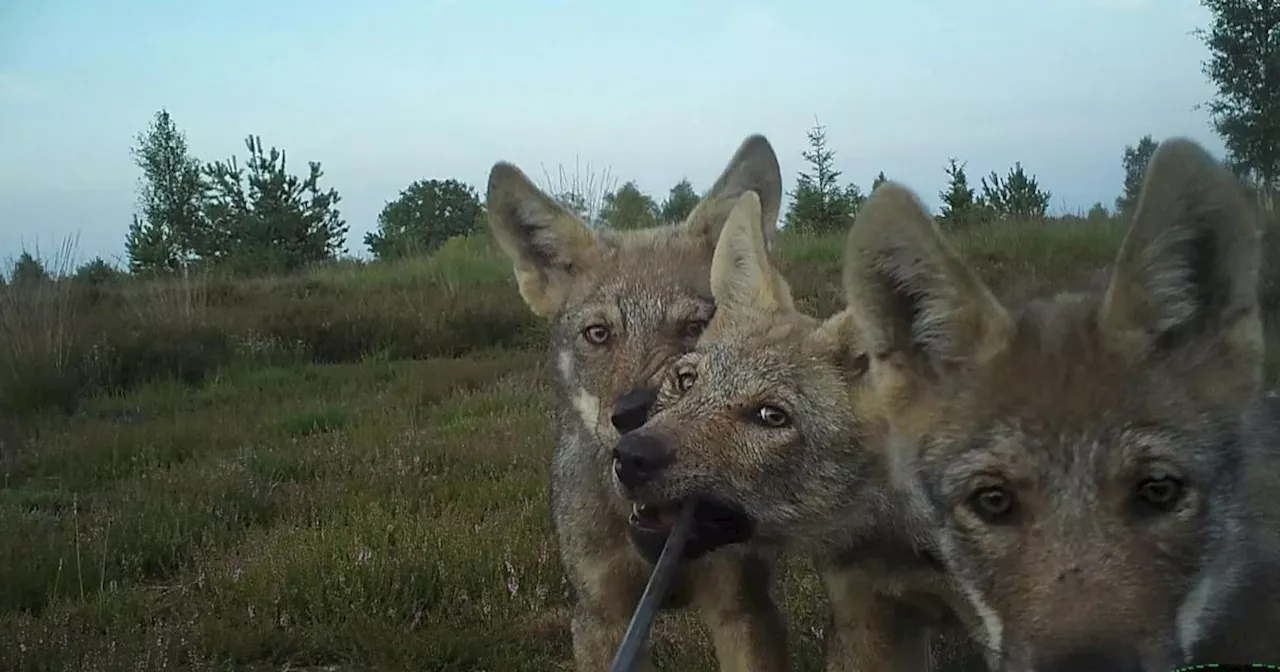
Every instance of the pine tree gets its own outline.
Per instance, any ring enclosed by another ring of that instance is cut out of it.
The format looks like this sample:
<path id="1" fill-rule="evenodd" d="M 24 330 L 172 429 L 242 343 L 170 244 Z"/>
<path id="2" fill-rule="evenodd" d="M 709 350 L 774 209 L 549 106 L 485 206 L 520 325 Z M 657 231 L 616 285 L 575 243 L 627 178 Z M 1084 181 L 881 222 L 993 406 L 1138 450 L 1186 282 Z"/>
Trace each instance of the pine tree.
<path id="1" fill-rule="evenodd" d="M 842 231 L 848 228 L 852 217 L 865 200 L 859 188 L 853 182 L 841 188 L 839 181 L 841 172 L 834 167 L 834 151 L 827 147 L 824 125 L 818 124 L 808 131 L 809 149 L 801 153 L 810 167 L 810 172 L 802 172 L 798 175 L 795 189 L 790 194 L 792 201 L 784 220 L 788 229 L 801 232 L 818 233 Z"/>
<path id="2" fill-rule="evenodd" d="M 978 223 L 981 218 L 981 210 L 975 196 L 975 190 L 968 185 L 964 164 L 953 157 L 949 159 L 945 171 L 948 178 L 947 189 L 939 194 L 942 202 L 939 218 L 940 223 L 950 228 L 958 228 Z"/>
<path id="3" fill-rule="evenodd" d="M 989 217 L 1025 220 L 1041 220 L 1046 216 L 1051 193 L 1041 189 L 1036 178 L 1027 174 L 1017 161 L 1003 181 L 994 171 L 981 181 L 982 193 L 978 201 Z"/>
<path id="4" fill-rule="evenodd" d="M 233 156 L 229 161 L 210 164 L 205 170 L 210 185 L 204 208 L 210 222 L 209 257 L 244 272 L 291 271 L 311 263 L 330 259 L 344 250 L 348 227 L 336 206 L 340 199 L 335 189 L 322 190 L 318 183 L 323 174 L 319 162 L 309 162 L 307 176 L 303 179 L 288 172 L 285 152 L 273 147 L 265 152 L 259 136 L 249 136 L 246 140 L 249 156 L 243 169 Z"/>

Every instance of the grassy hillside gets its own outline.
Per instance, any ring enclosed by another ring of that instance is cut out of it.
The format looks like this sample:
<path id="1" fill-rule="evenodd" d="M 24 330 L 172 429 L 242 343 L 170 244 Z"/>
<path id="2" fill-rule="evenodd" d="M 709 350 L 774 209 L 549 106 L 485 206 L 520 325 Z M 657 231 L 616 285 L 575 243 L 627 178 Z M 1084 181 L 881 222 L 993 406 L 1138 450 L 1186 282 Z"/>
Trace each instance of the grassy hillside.
<path id="1" fill-rule="evenodd" d="M 0 289 L 0 642 L 0 670 L 304 669 L 554 670 L 568 660 L 567 590 L 549 534 L 545 487 L 551 442 L 551 398 L 541 352 L 545 331 L 519 300 L 508 265 L 484 238 L 453 241 L 432 257 L 393 264 L 337 265 L 293 277 L 234 281 L 214 278 L 92 286 L 64 282 Z M 959 235 L 960 249 L 1001 292 L 1018 296 L 1096 279 L 1116 250 L 1121 230 L 1113 221 L 1036 224 L 1001 223 Z M 840 307 L 841 240 L 782 236 L 779 245 L 786 272 L 805 309 L 825 314 Z M 784 581 L 799 669 L 816 670 L 823 604 L 805 561 L 797 559 Z M 665 669 L 710 669 L 709 646 L 693 618 L 665 618 L 654 637 Z M 1267 268 L 1263 291 L 1269 311 L 1280 315 L 1280 289 Z"/>

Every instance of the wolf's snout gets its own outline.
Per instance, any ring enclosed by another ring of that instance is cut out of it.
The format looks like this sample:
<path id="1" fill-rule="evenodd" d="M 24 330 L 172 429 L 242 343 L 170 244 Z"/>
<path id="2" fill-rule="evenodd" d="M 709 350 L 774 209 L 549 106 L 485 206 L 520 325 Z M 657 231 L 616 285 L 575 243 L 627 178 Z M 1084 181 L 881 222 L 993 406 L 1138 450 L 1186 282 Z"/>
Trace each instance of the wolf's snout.
<path id="1" fill-rule="evenodd" d="M 648 418 L 649 412 L 657 399 L 657 391 L 651 388 L 637 388 L 626 393 L 617 398 L 613 407 L 610 421 L 620 434 L 624 434 L 635 430 L 644 425 Z"/>
<path id="2" fill-rule="evenodd" d="M 1120 648 L 1119 649 L 1076 650 L 1047 658 L 1035 665 L 1036 672 L 1143 672 L 1142 664 L 1136 651 Z"/>
<path id="3" fill-rule="evenodd" d="M 628 433 L 621 437 L 614 450 L 614 469 L 619 481 L 628 488 L 638 488 L 647 483 L 672 462 L 672 455 L 666 443 L 648 434 L 638 433 Z"/>

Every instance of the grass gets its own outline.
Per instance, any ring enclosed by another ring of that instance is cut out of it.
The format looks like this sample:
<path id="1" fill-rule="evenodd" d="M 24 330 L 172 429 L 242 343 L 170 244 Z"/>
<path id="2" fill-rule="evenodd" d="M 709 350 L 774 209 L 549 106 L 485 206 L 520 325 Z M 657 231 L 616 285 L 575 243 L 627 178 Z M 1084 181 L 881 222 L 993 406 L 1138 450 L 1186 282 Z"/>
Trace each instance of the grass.
<path id="1" fill-rule="evenodd" d="M 453 241 L 430 258 L 371 265 L 339 264 L 292 277 L 234 281 L 207 277 L 89 288 L 66 281 L 0 291 L 0 455 L 0 667 L 9 670 L 402 670 L 569 670 L 568 590 L 549 531 L 546 486 L 554 407 L 541 352 L 545 331 L 519 301 L 508 266 L 486 239 Z M 1113 256 L 1121 230 L 1113 221 L 1053 225 L 997 224 L 957 236 L 959 249 L 1004 293 L 1017 294 L 1094 279 Z M 805 309 L 824 314 L 841 306 L 839 275 L 843 237 L 800 238 L 779 235 L 784 268 Z M 798 669 L 817 670 L 825 603 L 806 560 L 794 557 L 783 580 Z M 653 636 L 664 669 L 711 669 L 713 661 L 703 627 L 686 613 L 663 618 Z M 1267 270 L 1263 292 L 1270 314 L 1280 314 L 1275 283 Z"/>

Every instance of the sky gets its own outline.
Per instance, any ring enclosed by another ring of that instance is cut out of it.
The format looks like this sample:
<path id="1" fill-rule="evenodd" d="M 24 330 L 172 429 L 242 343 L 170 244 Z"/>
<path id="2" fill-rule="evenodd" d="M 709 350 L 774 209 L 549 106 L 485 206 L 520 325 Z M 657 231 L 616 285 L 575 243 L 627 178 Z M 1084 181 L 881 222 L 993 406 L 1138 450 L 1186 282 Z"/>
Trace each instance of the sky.
<path id="1" fill-rule="evenodd" d="M 562 166 L 633 181 L 659 198 L 682 176 L 704 190 L 748 133 L 764 133 L 777 151 L 788 191 L 803 165 L 807 129 L 822 122 L 839 170 L 866 190 L 879 171 L 914 188 L 935 208 L 949 156 L 965 161 L 971 181 L 1019 162 L 1051 191 L 1054 212 L 1080 212 L 1099 200 L 1110 207 L 1121 186 L 1123 148 L 1143 137 L 1190 136 L 1221 156 L 1222 146 L 1200 105 L 1214 94 L 1200 67 L 1208 53 L 1192 31 L 1209 23 L 1197 0 L 909 0 L 893 3 L 781 0 L 363 0 L 173 2 L 169 0 L 0 0 L 0 260 L 26 250 L 48 258 L 70 239 L 80 260 L 97 255 L 121 263 L 140 174 L 128 151 L 161 107 L 169 111 L 198 158 L 208 161 L 244 156 L 247 134 L 287 151 L 293 171 L 303 173 L 306 161 L 322 162 L 322 185 L 339 190 L 349 253 L 368 255 L 363 240 L 383 206 L 415 179 L 456 178 L 483 190 L 490 166 L 509 159 L 544 186 Z"/>

